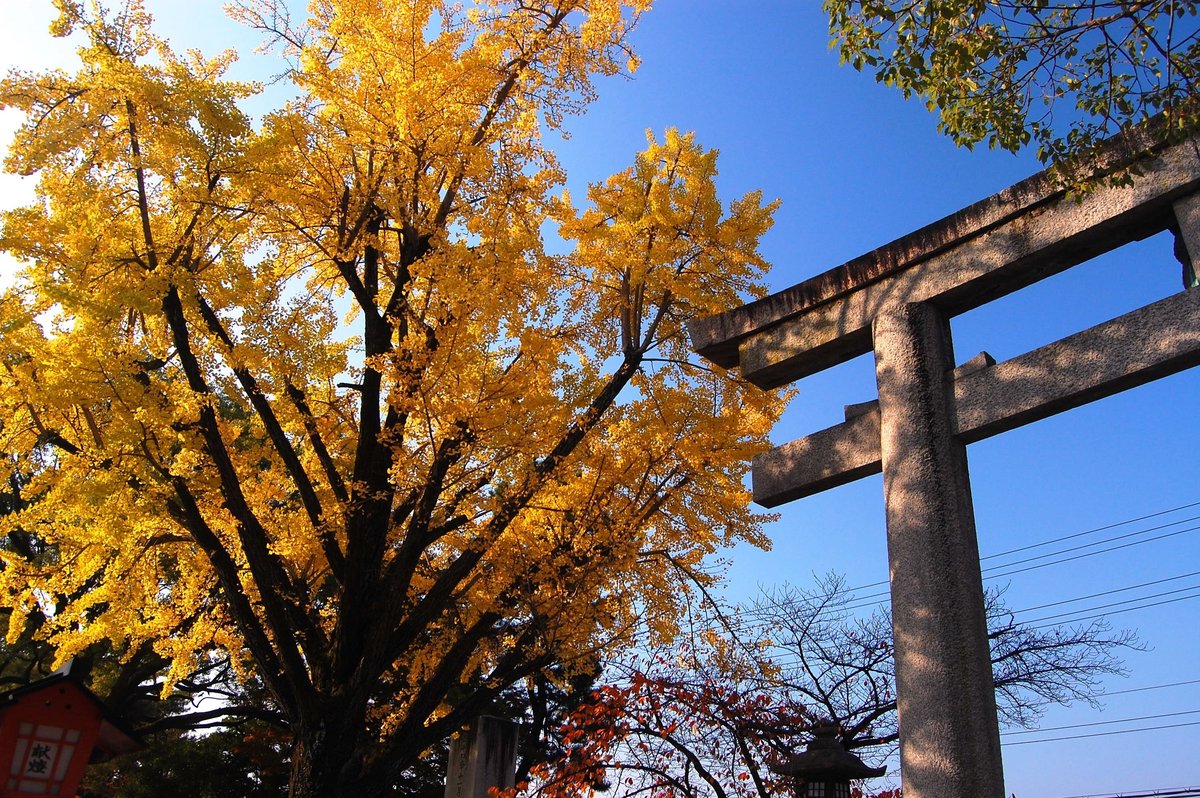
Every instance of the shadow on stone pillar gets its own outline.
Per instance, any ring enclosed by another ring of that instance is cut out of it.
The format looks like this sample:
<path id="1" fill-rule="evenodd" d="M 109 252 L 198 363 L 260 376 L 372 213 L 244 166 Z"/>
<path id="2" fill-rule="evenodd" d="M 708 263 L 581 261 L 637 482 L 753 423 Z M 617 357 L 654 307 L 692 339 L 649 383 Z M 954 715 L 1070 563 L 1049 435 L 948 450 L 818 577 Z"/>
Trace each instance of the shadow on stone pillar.
<path id="1" fill-rule="evenodd" d="M 950 381 L 953 359 L 949 325 L 944 315 L 929 303 L 901 305 L 876 317 L 873 330 L 881 424 L 881 452 L 886 504 L 902 780 L 905 798 L 1003 798 L 1002 762 L 982 584 L 965 446 L 955 435 Z"/>
<path id="2" fill-rule="evenodd" d="M 506 789 L 514 787 L 518 738 L 518 723 L 495 717 L 485 716 L 477 719 L 474 724 L 462 730 L 452 738 L 448 758 L 445 798 L 487 798 L 492 787 Z"/>

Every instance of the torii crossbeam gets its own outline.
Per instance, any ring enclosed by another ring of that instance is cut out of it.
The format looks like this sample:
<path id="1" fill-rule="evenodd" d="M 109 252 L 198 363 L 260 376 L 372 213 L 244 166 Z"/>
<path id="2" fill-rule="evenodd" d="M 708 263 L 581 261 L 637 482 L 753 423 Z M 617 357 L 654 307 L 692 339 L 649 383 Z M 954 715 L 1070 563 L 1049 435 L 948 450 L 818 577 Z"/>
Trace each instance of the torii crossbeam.
<path id="1" fill-rule="evenodd" d="M 1107 157 L 1117 160 L 1132 149 L 1141 152 L 1132 186 L 1102 186 L 1079 198 L 1068 195 L 1051 173 L 1041 173 L 920 230 L 800 284 L 724 314 L 695 321 L 689 329 L 697 352 L 763 387 L 780 386 L 874 350 L 879 400 L 847 408 L 846 421 L 756 457 L 752 471 L 754 500 L 769 508 L 882 471 L 884 478 L 903 788 L 906 798 L 1004 798 L 1000 746 L 966 452 L 966 444 L 1200 364 L 1200 290 L 1190 289 L 997 365 L 986 353 L 955 370 L 948 319 L 1125 244 L 1167 230 L 1173 231 L 1187 286 L 1200 268 L 1200 138 L 1151 147 L 1143 131 L 1111 142 Z"/>

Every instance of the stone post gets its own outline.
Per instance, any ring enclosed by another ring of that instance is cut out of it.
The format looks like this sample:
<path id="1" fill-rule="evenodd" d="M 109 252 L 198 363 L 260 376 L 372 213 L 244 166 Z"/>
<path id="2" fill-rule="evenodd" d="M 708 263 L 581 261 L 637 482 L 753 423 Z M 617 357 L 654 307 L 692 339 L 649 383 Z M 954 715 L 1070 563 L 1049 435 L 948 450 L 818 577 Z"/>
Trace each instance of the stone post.
<path id="1" fill-rule="evenodd" d="M 1200 270 L 1200 191 L 1176 201 L 1173 206 L 1176 224 L 1175 254 L 1183 266 L 1183 280 L 1185 288 L 1195 288 L 1200 282 L 1197 275 Z"/>
<path id="2" fill-rule="evenodd" d="M 448 758 L 445 798 L 487 798 L 491 787 L 506 789 L 514 786 L 518 736 L 518 723 L 503 719 L 485 716 L 477 719 L 472 726 L 465 728 L 452 738 Z"/>
<path id="3" fill-rule="evenodd" d="M 873 330 L 881 424 L 881 451 L 885 493 L 902 776 L 905 798 L 1003 798 L 1003 774 L 978 551 L 964 444 L 955 438 L 950 379 L 954 361 L 947 319 L 928 303 L 914 303 L 881 313 L 874 321 Z"/>

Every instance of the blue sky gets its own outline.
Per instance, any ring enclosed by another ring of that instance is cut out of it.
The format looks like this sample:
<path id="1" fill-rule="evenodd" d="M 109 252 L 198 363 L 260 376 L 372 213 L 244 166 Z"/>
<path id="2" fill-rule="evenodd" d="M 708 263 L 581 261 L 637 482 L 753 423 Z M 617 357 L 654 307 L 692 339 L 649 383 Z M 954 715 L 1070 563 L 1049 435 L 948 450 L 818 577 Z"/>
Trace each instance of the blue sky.
<path id="1" fill-rule="evenodd" d="M 783 203 L 765 244 L 771 290 L 783 289 L 916 229 L 1039 170 L 1032 157 L 958 149 L 936 133 L 934 119 L 919 102 L 910 102 L 836 62 L 817 0 L 662 0 L 644 19 L 634 41 L 644 63 L 633 80 L 611 79 L 600 83 L 600 98 L 587 115 L 570 123 L 574 136 L 559 149 L 575 192 L 627 165 L 650 131 L 673 126 L 696 132 L 701 144 L 721 151 L 719 186 L 728 199 L 757 188 Z M 1196 369 L 974 445 L 968 449 L 981 553 L 989 555 L 1200 501 L 1196 476 L 1200 434 L 1194 419 L 1200 372 Z M 1179 270 L 1168 236 L 1159 236 L 1093 261 L 953 321 L 959 362 L 985 349 L 1001 361 L 1180 290 Z M 1016 746 L 1016 741 L 1185 723 L 1200 719 L 1200 714 L 1005 738 L 1006 789 L 1020 798 L 1059 798 L 1200 784 L 1194 752 L 1200 745 L 1200 725 Z M 814 575 L 838 570 L 852 586 L 874 583 L 887 577 L 881 478 L 874 477 L 787 505 L 771 528 L 773 552 L 737 549 L 730 554 L 730 595 L 751 596 L 759 584 L 809 583 Z M 1018 610 L 1200 571 L 1200 531 L 1171 537 L 1006 577 L 1008 606 Z M 1114 627 L 1136 629 L 1152 650 L 1128 655 L 1129 678 L 1111 682 L 1110 691 L 1123 691 L 1197 679 L 1196 601 L 1187 599 L 1111 616 Z M 773 437 L 781 444 L 841 421 L 842 405 L 876 397 L 869 355 L 800 382 L 798 396 Z M 257 39 L 223 19 L 217 2 L 151 1 L 164 31 L 180 45 L 243 50 L 243 75 L 261 77 L 264 67 L 250 52 Z M 1085 705 L 1048 711 L 1042 726 L 1053 727 L 1200 710 L 1200 684 L 1111 695 L 1100 710 Z M 33 3 L 9 2 L 0 29 L 0 64 L 52 65 L 67 56 L 43 35 L 50 14 Z M 1028 619 L 1198 584 L 1198 577 L 1017 616 Z M 1163 532 L 1187 530 L 1194 508 L 1162 516 L 1158 523 L 1181 521 Z M 1116 528 L 1108 536 L 1148 528 L 1149 520 Z M 8 179 L 0 187 L 10 199 L 21 189 Z M 1101 536 L 1084 536 L 1061 547 L 1093 541 Z M 12 117 L 2 117 L 0 129 L 11 130 Z M 1195 591 L 1142 602 L 1181 598 Z"/>

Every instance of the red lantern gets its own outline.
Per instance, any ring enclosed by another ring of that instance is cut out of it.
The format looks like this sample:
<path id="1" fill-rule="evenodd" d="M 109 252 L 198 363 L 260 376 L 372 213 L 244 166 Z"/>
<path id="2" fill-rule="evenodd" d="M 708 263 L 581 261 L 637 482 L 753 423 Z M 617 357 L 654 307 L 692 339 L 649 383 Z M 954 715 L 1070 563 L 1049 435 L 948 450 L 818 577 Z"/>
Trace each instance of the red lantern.
<path id="1" fill-rule="evenodd" d="M 140 749 L 141 743 L 111 719 L 97 696 L 68 674 L 58 674 L 0 695 L 0 798 L 31 798 L 35 796 L 52 796 L 63 798 L 74 796 L 88 763 L 93 760 Z"/>

